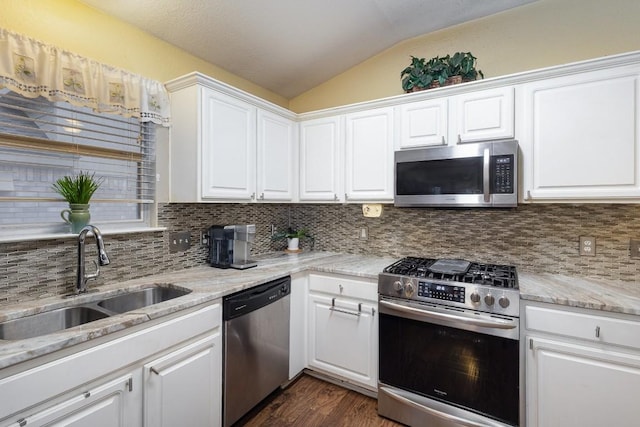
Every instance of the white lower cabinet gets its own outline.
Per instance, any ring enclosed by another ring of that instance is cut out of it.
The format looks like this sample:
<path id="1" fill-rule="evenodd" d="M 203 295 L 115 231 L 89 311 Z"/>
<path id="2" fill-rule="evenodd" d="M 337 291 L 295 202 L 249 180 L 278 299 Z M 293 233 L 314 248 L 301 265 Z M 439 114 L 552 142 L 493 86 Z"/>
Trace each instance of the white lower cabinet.
<path id="1" fill-rule="evenodd" d="M 605 426 L 628 427 L 637 426 L 640 418 L 640 407 L 637 403 L 637 397 L 640 390 L 640 348 L 638 344 L 640 323 L 629 316 L 610 317 L 586 310 L 567 310 L 537 305 L 527 305 L 525 311 L 526 330 L 525 337 L 527 427 L 596 427 Z"/>
<path id="2" fill-rule="evenodd" d="M 316 370 L 371 390 L 376 390 L 377 383 L 378 332 L 377 309 L 377 286 L 375 281 L 361 281 L 343 277 L 311 274 L 309 278 L 308 323 L 308 364 L 310 369 Z"/>
<path id="3" fill-rule="evenodd" d="M 134 382 L 140 385 L 139 372 L 136 371 L 75 392 L 59 403 L 36 410 L 26 418 L 19 419 L 10 425 L 15 426 L 63 426 L 86 427 L 112 427 L 140 425 L 141 421 L 141 415 L 139 409 L 139 393 L 133 393 L 131 388 Z"/>
<path id="4" fill-rule="evenodd" d="M 220 302 L 205 307 L 172 315 L 107 336 L 49 355 L 39 364 L 29 362 L 3 369 L 0 373 L 0 426 L 63 426 L 86 427 L 195 425 L 218 427 L 221 423 L 222 377 L 221 372 L 221 335 L 222 313 Z"/>
<path id="5" fill-rule="evenodd" d="M 214 334 L 144 365 L 144 427 L 167 427 L 183 425 L 202 426 L 218 426 L 220 421 L 219 416 L 221 409 L 220 394 L 215 382 L 208 379 L 221 378 L 221 335 L 219 331 Z"/>

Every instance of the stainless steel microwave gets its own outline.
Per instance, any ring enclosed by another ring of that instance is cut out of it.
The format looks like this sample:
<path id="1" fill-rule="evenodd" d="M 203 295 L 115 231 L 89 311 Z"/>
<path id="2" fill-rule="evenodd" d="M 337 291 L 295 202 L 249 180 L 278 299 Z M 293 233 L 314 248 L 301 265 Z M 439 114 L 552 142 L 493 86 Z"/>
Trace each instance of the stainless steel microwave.
<path id="1" fill-rule="evenodd" d="M 401 207 L 512 207 L 517 206 L 518 170 L 518 142 L 514 140 L 499 140 L 501 141 L 470 143 L 448 146 L 395 151 L 395 178 L 394 205 Z"/>

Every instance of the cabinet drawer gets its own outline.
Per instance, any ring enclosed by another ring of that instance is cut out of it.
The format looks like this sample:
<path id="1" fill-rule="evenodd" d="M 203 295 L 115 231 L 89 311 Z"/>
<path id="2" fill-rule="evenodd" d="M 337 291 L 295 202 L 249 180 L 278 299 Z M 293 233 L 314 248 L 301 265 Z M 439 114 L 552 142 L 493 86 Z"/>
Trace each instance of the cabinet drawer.
<path id="1" fill-rule="evenodd" d="M 327 293 L 333 295 L 373 301 L 377 301 L 377 281 L 372 279 L 367 279 L 357 280 L 346 278 L 339 276 L 333 276 L 310 274 L 309 279 L 309 286 L 311 291 Z"/>
<path id="2" fill-rule="evenodd" d="M 527 306 L 525 312 L 526 329 L 530 331 L 546 332 L 585 340 L 640 349 L 640 322 L 597 315 L 539 307 Z"/>

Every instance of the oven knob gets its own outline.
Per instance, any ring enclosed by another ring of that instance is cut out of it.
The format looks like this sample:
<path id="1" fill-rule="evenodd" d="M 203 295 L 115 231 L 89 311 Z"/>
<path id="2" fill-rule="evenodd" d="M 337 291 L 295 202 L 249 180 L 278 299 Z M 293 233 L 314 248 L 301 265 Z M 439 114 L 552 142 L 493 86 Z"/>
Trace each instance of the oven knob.
<path id="1" fill-rule="evenodd" d="M 470 296 L 471 301 L 476 304 L 480 302 L 481 297 L 480 296 L 477 292 L 473 292 Z"/>
<path id="2" fill-rule="evenodd" d="M 405 293 L 407 297 L 411 297 L 414 293 L 415 292 L 415 288 L 413 284 L 410 282 L 405 285 Z"/>
<path id="3" fill-rule="evenodd" d="M 399 294 L 403 293 L 404 287 L 401 281 L 398 280 L 393 283 L 393 287 L 395 291 Z"/>
<path id="4" fill-rule="evenodd" d="M 492 306 L 495 302 L 495 298 L 490 294 L 487 294 L 484 299 L 484 301 L 488 306 Z"/>
<path id="5" fill-rule="evenodd" d="M 510 304 L 510 302 L 508 298 L 504 296 L 503 296 L 499 298 L 499 305 L 503 308 L 507 308 Z"/>

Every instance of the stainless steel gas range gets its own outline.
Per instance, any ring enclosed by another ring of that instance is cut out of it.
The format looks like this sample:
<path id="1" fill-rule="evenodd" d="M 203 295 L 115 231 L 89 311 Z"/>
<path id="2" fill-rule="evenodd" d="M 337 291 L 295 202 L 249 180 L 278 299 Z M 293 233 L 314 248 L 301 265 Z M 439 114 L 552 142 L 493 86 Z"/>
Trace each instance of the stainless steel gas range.
<path id="1" fill-rule="evenodd" d="M 516 268 L 511 266 L 476 263 L 458 259 L 437 259 L 406 257 L 387 267 L 379 276 L 379 369 L 378 410 L 380 415 L 413 426 L 447 427 L 456 426 L 519 426 L 519 389 L 520 385 L 519 346 L 519 294 Z"/>

